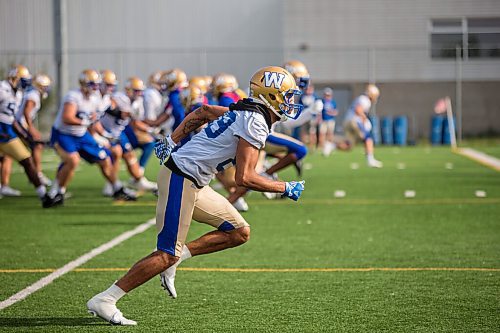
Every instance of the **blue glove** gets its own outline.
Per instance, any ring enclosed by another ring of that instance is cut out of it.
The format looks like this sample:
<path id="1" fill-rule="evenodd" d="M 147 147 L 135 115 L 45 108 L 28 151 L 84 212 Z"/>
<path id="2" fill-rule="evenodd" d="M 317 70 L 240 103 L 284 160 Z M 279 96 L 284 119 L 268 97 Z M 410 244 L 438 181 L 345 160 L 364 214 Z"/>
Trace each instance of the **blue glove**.
<path id="1" fill-rule="evenodd" d="M 285 185 L 285 191 L 282 195 L 282 197 L 288 197 L 295 201 L 297 201 L 301 195 L 301 194 L 304 189 L 304 185 L 305 181 L 298 181 L 300 182 L 294 181 L 290 181 L 292 182 L 286 182 Z"/>
<path id="2" fill-rule="evenodd" d="M 170 136 L 168 136 L 158 141 L 157 141 L 154 147 L 154 151 L 156 156 L 160 161 L 160 165 L 162 165 L 167 161 L 176 145 L 174 141 L 172 140 Z"/>

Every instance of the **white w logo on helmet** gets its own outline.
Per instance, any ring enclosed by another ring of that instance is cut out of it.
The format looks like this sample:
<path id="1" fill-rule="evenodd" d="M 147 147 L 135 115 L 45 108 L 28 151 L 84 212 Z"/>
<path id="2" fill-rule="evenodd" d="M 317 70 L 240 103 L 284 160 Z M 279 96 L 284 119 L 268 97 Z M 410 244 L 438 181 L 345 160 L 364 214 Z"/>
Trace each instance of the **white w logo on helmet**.
<path id="1" fill-rule="evenodd" d="M 264 72 L 264 83 L 266 87 L 271 87 L 271 85 L 274 85 L 274 88 L 279 89 L 280 89 L 284 80 L 285 76 L 286 75 L 282 73 L 272 72 L 265 71 L 267 72 Z"/>

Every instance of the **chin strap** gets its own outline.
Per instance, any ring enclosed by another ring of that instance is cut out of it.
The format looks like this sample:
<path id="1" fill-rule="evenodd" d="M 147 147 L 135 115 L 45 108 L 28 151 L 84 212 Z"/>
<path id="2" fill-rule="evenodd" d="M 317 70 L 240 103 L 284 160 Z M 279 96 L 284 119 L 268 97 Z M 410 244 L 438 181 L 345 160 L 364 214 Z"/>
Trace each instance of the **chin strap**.
<path id="1" fill-rule="evenodd" d="M 280 122 L 286 121 L 288 117 L 284 114 L 280 113 L 274 109 L 274 107 L 266 100 L 262 94 L 259 94 L 259 97 L 262 102 L 278 117 Z"/>

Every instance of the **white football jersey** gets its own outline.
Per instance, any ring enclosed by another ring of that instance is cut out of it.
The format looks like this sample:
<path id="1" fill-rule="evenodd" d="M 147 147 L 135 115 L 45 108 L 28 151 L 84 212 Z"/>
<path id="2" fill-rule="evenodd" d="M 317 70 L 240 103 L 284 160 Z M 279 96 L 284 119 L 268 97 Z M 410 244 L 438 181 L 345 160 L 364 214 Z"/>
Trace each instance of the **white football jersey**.
<path id="1" fill-rule="evenodd" d="M 138 97 L 138 98 L 134 100 L 131 104 L 131 118 L 135 120 L 139 120 L 141 121 L 145 120 L 145 115 L 143 99 L 142 97 Z"/>
<path id="2" fill-rule="evenodd" d="M 100 117 L 100 122 L 106 131 L 108 131 L 114 138 L 118 138 L 129 122 L 130 118 L 123 119 L 115 117 L 105 112 L 101 118 Z M 132 108 L 131 106 L 131 102 L 128 96 L 122 92 L 118 92 L 113 94 L 112 98 L 115 102 L 118 108 L 122 111 L 130 113 Z"/>
<path id="3" fill-rule="evenodd" d="M 30 89 L 25 92 L 22 98 L 22 101 L 18 110 L 16 114 L 16 120 L 25 127 L 27 127 L 26 120 L 24 116 L 24 109 L 27 101 L 32 101 L 35 105 L 31 112 L 30 116 L 31 120 L 35 119 L 39 110 L 41 106 L 41 99 L 40 92 L 35 89 Z"/>
<path id="4" fill-rule="evenodd" d="M 111 106 L 111 98 L 110 94 L 107 94 L 103 95 L 98 91 L 93 94 L 93 95 L 96 100 L 98 104 L 97 109 L 97 119 L 99 119 L 103 116 L 105 111 Z"/>
<path id="5" fill-rule="evenodd" d="M 361 106 L 365 114 L 369 113 L 371 106 L 371 102 L 367 95 L 362 94 L 355 99 L 349 108 L 346 114 L 345 120 L 349 120 L 353 118 L 355 115 L 355 110 L 357 106 Z"/>
<path id="6" fill-rule="evenodd" d="M 80 119 L 90 119 L 94 113 L 96 113 L 99 105 L 99 101 L 95 95 L 91 95 L 86 99 L 80 90 L 72 90 L 65 95 L 62 102 L 58 112 L 55 120 L 54 127 L 62 133 L 80 137 L 86 133 L 88 126 L 80 125 L 69 125 L 64 123 L 62 119 L 63 112 L 65 103 L 74 103 L 77 107 L 76 117 Z"/>
<path id="7" fill-rule="evenodd" d="M 258 149 L 262 149 L 269 134 L 269 129 L 263 115 L 259 113 L 250 111 L 230 111 L 211 123 L 197 134 L 188 142 L 171 155 L 173 160 L 178 168 L 184 173 L 193 177 L 199 186 L 207 186 L 211 180 L 213 175 L 231 166 L 235 165 L 235 157 L 239 138 L 242 138 Z"/>
<path id="8" fill-rule="evenodd" d="M 11 125 L 14 121 L 20 102 L 20 98 L 22 98 L 22 92 L 18 91 L 15 93 L 8 81 L 4 80 L 5 81 L 0 81 L 0 122 Z"/>
<path id="9" fill-rule="evenodd" d="M 144 113 L 145 119 L 154 120 L 163 112 L 164 108 L 163 98 L 160 92 L 154 88 L 150 87 L 145 90 L 143 96 L 143 104 L 145 115 Z"/>

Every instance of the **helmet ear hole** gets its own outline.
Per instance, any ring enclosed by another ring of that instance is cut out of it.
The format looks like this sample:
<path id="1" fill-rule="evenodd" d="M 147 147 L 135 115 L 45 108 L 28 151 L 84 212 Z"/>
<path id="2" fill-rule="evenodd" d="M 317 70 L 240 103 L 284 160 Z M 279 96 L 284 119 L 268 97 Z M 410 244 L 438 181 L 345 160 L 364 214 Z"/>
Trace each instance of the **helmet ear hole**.
<path id="1" fill-rule="evenodd" d="M 271 100 L 272 99 L 274 102 L 276 100 L 276 96 L 273 94 L 268 94 Z"/>

